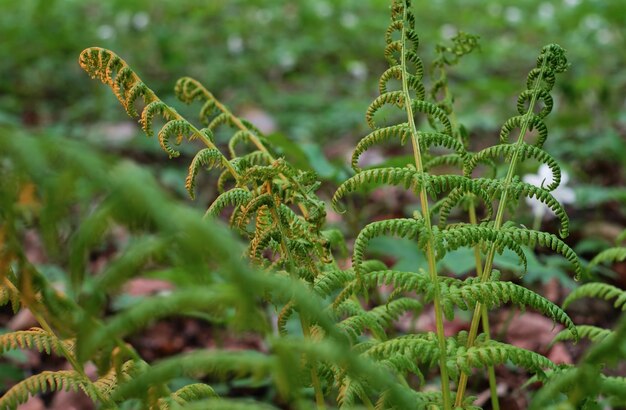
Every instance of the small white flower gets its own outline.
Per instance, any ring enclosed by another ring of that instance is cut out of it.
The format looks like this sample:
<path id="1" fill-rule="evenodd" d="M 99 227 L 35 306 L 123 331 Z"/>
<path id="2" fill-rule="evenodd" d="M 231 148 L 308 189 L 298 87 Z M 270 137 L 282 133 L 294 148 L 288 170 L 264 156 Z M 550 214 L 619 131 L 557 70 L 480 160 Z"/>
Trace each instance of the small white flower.
<path id="1" fill-rule="evenodd" d="M 569 175 L 563 171 L 561 175 L 561 183 L 556 189 L 551 192 L 554 198 L 562 204 L 567 204 L 575 202 L 575 194 L 574 190 L 566 186 L 569 179 Z M 539 169 L 537 174 L 528 174 L 523 177 L 524 182 L 537 186 L 546 186 L 553 182 L 552 173 L 548 165 L 542 164 Z M 533 215 L 537 218 L 543 218 L 546 214 L 551 217 L 555 216 L 549 211 L 549 207 L 535 198 L 528 198 L 524 198 L 532 211 Z"/>
<path id="2" fill-rule="evenodd" d="M 243 50 L 244 47 L 243 40 L 240 36 L 234 35 L 228 37 L 227 42 L 227 47 L 230 53 L 233 54 L 240 54 Z"/>
<path id="3" fill-rule="evenodd" d="M 134 27 L 138 30 L 142 30 L 148 26 L 150 19 L 148 14 L 144 12 L 139 12 L 135 14 L 134 14 L 132 18 L 132 23 Z"/>
<path id="4" fill-rule="evenodd" d="M 361 61 L 352 61 L 348 63 L 347 68 L 351 75 L 355 78 L 359 80 L 363 80 L 366 79 L 368 73 L 367 66 L 366 64 Z"/>
<path id="5" fill-rule="evenodd" d="M 101 39 L 105 40 L 110 39 L 116 35 L 115 30 L 112 26 L 108 25 L 101 25 L 97 30 L 97 36 Z"/>

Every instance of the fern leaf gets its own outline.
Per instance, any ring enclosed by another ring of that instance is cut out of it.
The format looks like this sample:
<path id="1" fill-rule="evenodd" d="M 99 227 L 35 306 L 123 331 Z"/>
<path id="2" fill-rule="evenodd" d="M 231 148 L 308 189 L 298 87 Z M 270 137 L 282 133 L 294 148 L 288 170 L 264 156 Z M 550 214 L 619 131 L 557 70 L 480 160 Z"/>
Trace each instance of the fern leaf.
<path id="1" fill-rule="evenodd" d="M 166 104 L 159 100 L 150 103 L 146 106 L 142 112 L 140 122 L 143 130 L 145 134 L 149 137 L 153 136 L 152 123 L 155 115 L 161 115 L 167 120 L 169 119 L 169 115 L 167 113 L 168 108 Z"/>
<path id="2" fill-rule="evenodd" d="M 338 269 L 334 270 L 330 270 L 322 273 L 316 277 L 313 286 L 315 293 L 322 297 L 327 297 L 335 290 L 343 288 L 346 283 L 354 279 L 354 272 L 347 270 L 341 270 Z"/>
<path id="3" fill-rule="evenodd" d="M 374 117 L 377 111 L 385 105 L 389 104 L 394 105 L 400 108 L 404 106 L 404 93 L 401 91 L 391 91 L 377 97 L 368 107 L 366 113 L 366 119 L 367 123 L 370 128 L 374 129 L 378 128 L 374 120 Z"/>
<path id="4" fill-rule="evenodd" d="M 584 338 L 589 339 L 593 342 L 597 342 L 602 340 L 611 334 L 610 330 L 588 325 L 580 325 L 575 327 L 579 338 L 579 339 Z M 569 340 L 577 340 L 573 333 L 568 329 L 564 329 L 556 335 L 551 344 L 554 344 L 558 342 Z"/>
<path id="5" fill-rule="evenodd" d="M 442 298 L 449 298 L 458 306 L 464 308 L 465 302 L 468 306 L 473 307 L 478 302 L 490 308 L 497 306 L 503 303 L 511 302 L 519 306 L 530 307 L 565 325 L 572 333 L 575 337 L 577 336 L 576 327 L 567 314 L 559 307 L 545 298 L 530 290 L 511 282 L 497 281 L 492 281 L 488 282 L 484 282 L 464 284 L 460 281 L 460 286 L 452 286 L 442 289 Z"/>
<path id="6" fill-rule="evenodd" d="M 411 239 L 418 238 L 423 234 L 424 226 L 423 222 L 419 220 L 409 218 L 407 219 L 390 219 L 371 223 L 364 227 L 358 235 L 354 244 L 352 263 L 353 268 L 357 278 L 361 276 L 361 267 L 363 260 L 365 251 L 371 239 L 378 236 L 385 235 L 391 235 Z M 420 237 L 422 246 L 426 238 L 421 238 Z"/>
<path id="7" fill-rule="evenodd" d="M 626 247 L 615 247 L 606 249 L 601 252 L 594 257 L 589 263 L 588 268 L 590 269 L 595 266 L 602 263 L 621 262 L 626 260 Z"/>
<path id="8" fill-rule="evenodd" d="M 221 167 L 224 159 L 223 155 L 218 150 L 210 148 L 206 148 L 199 151 L 194 157 L 189 167 L 188 174 L 185 182 L 185 186 L 191 198 L 195 200 L 195 183 L 197 174 L 201 167 L 209 167 L 207 168 Z"/>
<path id="9" fill-rule="evenodd" d="M 83 377 L 78 372 L 71 370 L 65 371 L 45 371 L 33 376 L 29 377 L 10 388 L 0 399 L 0 408 L 6 408 L 15 409 L 19 405 L 25 403 L 29 397 L 42 393 L 66 390 L 78 391 L 81 390 L 95 402 L 97 399 L 97 394 L 91 382 Z"/>
<path id="10" fill-rule="evenodd" d="M 25 331 L 18 331 L 7 333 L 0 335 L 0 354 L 4 353 L 10 350 L 18 349 L 35 349 L 40 352 L 44 352 L 48 354 L 53 353 L 57 355 L 62 355 L 66 352 L 72 352 L 74 345 L 72 341 L 64 341 L 40 328 L 32 328 Z"/>
<path id="11" fill-rule="evenodd" d="M 360 140 L 353 153 L 351 161 L 351 165 L 355 172 L 360 172 L 361 170 L 358 166 L 359 157 L 368 149 L 373 146 L 390 140 L 398 137 L 403 145 L 406 139 L 411 134 L 407 123 L 400 124 L 377 129 Z"/>
<path id="12" fill-rule="evenodd" d="M 120 384 L 110 397 L 115 402 L 134 397 L 141 396 L 149 387 L 164 383 L 178 377 L 198 377 L 204 375 L 211 375 L 219 378 L 223 378 L 229 375 L 242 376 L 249 376 L 257 380 L 268 376 L 272 368 L 273 361 L 271 357 L 252 351 L 235 351 L 214 350 L 210 351 L 200 351 L 179 355 L 156 362 L 142 373 Z"/>
<path id="13" fill-rule="evenodd" d="M 593 297 L 608 300 L 615 298 L 614 307 L 623 310 L 621 311 L 626 311 L 626 291 L 618 288 L 612 285 L 601 283 L 589 283 L 581 286 L 571 292 L 563 302 L 563 307 L 566 309 L 570 304 L 576 300 L 587 297 Z"/>
<path id="14" fill-rule="evenodd" d="M 406 312 L 411 311 L 417 314 L 423 307 L 419 301 L 409 298 L 402 298 L 391 301 L 385 305 L 378 306 L 366 312 L 360 312 L 340 322 L 338 326 L 346 331 L 354 342 L 366 329 L 370 329 L 375 336 L 379 339 L 385 339 L 385 329 L 402 314 Z"/>
<path id="15" fill-rule="evenodd" d="M 172 398 L 179 404 L 201 400 L 206 398 L 217 397 L 216 393 L 212 387 L 206 384 L 202 383 L 195 383 L 182 387 L 172 394 Z"/>
<path id="16" fill-rule="evenodd" d="M 553 369 L 557 367 L 554 363 L 547 358 L 537 353 L 511 345 L 491 340 L 466 349 L 460 347 L 457 352 L 455 358 L 456 364 L 460 370 L 466 374 L 471 374 L 473 368 L 478 368 L 503 364 L 510 360 L 515 365 L 536 373 L 541 372 L 545 369 Z"/>
<path id="17" fill-rule="evenodd" d="M 164 151 L 165 151 L 169 154 L 170 158 L 178 157 L 181 154 L 171 146 L 169 140 L 172 135 L 177 137 L 176 145 L 180 144 L 184 136 L 191 134 L 191 125 L 185 120 L 171 120 L 165 124 L 163 128 L 160 131 L 158 135 L 159 142 Z"/>
<path id="18" fill-rule="evenodd" d="M 238 206 L 242 206 L 247 203 L 253 198 L 250 192 L 244 189 L 240 188 L 234 188 L 231 190 L 221 194 L 211 205 L 206 212 L 205 217 L 213 217 L 219 215 L 224 208 L 230 205 Z"/>
<path id="19" fill-rule="evenodd" d="M 411 189 L 415 190 L 419 189 L 419 180 L 417 177 L 418 173 L 413 169 L 409 168 L 379 168 L 362 171 L 350 178 L 341 184 L 335 193 L 332 199 L 332 207 L 339 212 L 343 212 L 339 206 L 340 199 L 347 194 L 362 189 L 366 189 L 380 185 L 403 185 L 405 189 Z"/>
<path id="20" fill-rule="evenodd" d="M 508 144 L 503 144 L 490 147 L 483 150 L 473 155 L 469 160 L 464 174 L 469 175 L 476 166 L 479 163 L 493 157 L 500 156 L 508 157 L 512 155 L 517 151 L 521 161 L 531 157 L 539 162 L 548 165 L 552 173 L 552 182 L 544 188 L 549 191 L 556 189 L 560 185 L 561 177 L 561 171 L 557 162 L 550 154 L 538 147 L 524 143 L 518 145 Z"/>

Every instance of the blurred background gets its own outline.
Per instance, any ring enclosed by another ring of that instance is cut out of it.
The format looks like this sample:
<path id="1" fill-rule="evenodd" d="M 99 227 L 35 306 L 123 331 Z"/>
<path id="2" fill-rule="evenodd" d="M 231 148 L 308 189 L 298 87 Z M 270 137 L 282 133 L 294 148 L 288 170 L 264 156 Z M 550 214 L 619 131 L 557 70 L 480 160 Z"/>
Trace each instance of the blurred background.
<path id="1" fill-rule="evenodd" d="M 386 67 L 383 55 L 384 33 L 389 21 L 387 0 L 222 0 L 202 1 L 180 0 L 0 0 L 0 133 L 31 133 L 43 138 L 66 138 L 83 141 L 110 156 L 132 159 L 150 168 L 165 188 L 185 202 L 184 179 L 195 148 L 187 145 L 178 159 L 168 160 L 155 141 L 145 138 L 137 124 L 125 114 L 109 88 L 89 78 L 78 66 L 78 54 L 91 45 L 109 48 L 121 56 L 161 98 L 192 120 L 197 119 L 198 106 L 187 107 L 175 100 L 173 89 L 176 79 L 187 74 L 199 80 L 237 114 L 255 123 L 296 165 L 317 171 L 324 182 L 321 195 L 327 197 L 350 173 L 348 158 L 356 141 L 368 133 L 363 114 L 377 92 L 377 80 Z M 576 198 L 567 202 L 572 233 L 567 242 L 586 259 L 613 242 L 626 225 L 626 1 L 615 0 L 495 1 L 473 0 L 414 1 L 422 57 L 427 68 L 433 62 L 435 45 L 451 39 L 459 30 L 480 36 L 480 49 L 463 58 L 449 73 L 458 119 L 468 128 L 472 148 L 496 143 L 501 124 L 515 113 L 516 100 L 543 44 L 558 43 L 567 50 L 571 68 L 559 77 L 554 93 L 555 109 L 546 122 L 551 133 L 545 148 L 560 161 Z M 414 204 L 406 197 L 394 201 L 376 195 L 362 205 L 356 220 L 349 215 L 341 222 L 349 237 L 374 215 L 403 213 Z M 557 277 L 562 287 L 573 284 L 560 257 L 529 255 L 530 270 L 523 280 L 544 287 Z M 412 245 L 380 243 L 372 248 L 391 255 L 398 267 L 419 264 Z M 189 204 L 203 209 L 214 195 L 212 177 L 202 176 L 199 199 Z M 527 208 L 520 221 L 531 226 L 538 223 L 555 233 L 557 224 Z M 457 255 L 447 268 L 459 274 L 471 269 L 471 255 Z M 611 281 L 626 287 L 626 264 L 615 267 Z M 521 172 L 532 175 L 539 171 L 532 164 Z M 513 257 L 509 268 L 520 269 Z M 340 220 L 331 214 L 331 222 Z"/>

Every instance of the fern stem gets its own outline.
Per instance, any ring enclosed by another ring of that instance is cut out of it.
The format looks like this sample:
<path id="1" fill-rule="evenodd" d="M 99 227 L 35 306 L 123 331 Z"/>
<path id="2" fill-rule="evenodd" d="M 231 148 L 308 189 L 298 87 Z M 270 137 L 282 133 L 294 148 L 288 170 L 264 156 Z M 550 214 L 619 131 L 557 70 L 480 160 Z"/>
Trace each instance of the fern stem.
<path id="1" fill-rule="evenodd" d="M 537 99 L 538 93 L 533 93 L 526 115 L 526 119 L 522 124 L 516 145 L 504 182 L 504 189 L 500 198 L 494 224 L 494 230 L 500 230 L 504 219 L 504 214 L 509 194 L 509 187 L 515 174 L 518 162 L 525 136 L 531 122 L 532 115 Z M 475 341 L 483 307 L 481 303 L 477 302 L 474 310 L 467 341 L 467 348 L 472 347 Z M 491 246 L 486 256 L 484 269 L 480 277 L 480 282 L 486 282 L 490 277 L 497 248 L 495 241 Z M 459 380 L 456 399 L 455 406 L 460 406 L 463 400 L 467 383 L 468 376 L 462 372 Z M 547 60 L 547 55 L 543 60 L 539 75 L 537 77 L 533 86 L 533 90 L 538 88 L 543 78 Z"/>
<path id="2" fill-rule="evenodd" d="M 451 401 L 449 385 L 449 378 L 447 368 L 447 356 L 440 291 L 438 283 L 438 279 L 433 242 L 433 236 L 427 192 L 425 184 L 421 184 L 420 195 L 419 193 L 423 217 L 429 237 L 427 245 L 427 257 L 429 269 L 429 275 L 434 287 L 434 293 L 433 302 L 435 311 L 436 329 L 439 351 L 439 362 L 443 403 L 445 410 L 451 409 Z M 418 134 L 414 119 L 407 79 L 406 56 L 406 44 L 407 38 L 406 31 L 408 6 L 405 2 L 403 9 L 402 46 L 401 57 L 402 85 L 407 116 L 410 129 L 412 146 L 416 169 L 419 172 L 423 172 L 423 164 L 418 139 Z"/>
<path id="3" fill-rule="evenodd" d="M 488 371 L 488 376 L 491 399 L 492 407 L 493 410 L 500 410 L 497 388 L 497 384 L 494 366 L 490 364 L 487 369 Z M 486 341 L 490 341 L 490 328 L 488 314 L 486 307 L 482 306 L 481 314 L 482 318 L 483 330 L 486 337 Z"/>
<path id="4" fill-rule="evenodd" d="M 488 372 L 489 388 L 490 388 L 491 400 L 493 410 L 499 410 L 499 400 L 497 392 L 497 384 L 494 366 L 490 364 L 487 368 Z M 481 254 L 479 244 L 474 247 L 475 264 L 477 277 L 482 277 L 483 270 Z M 485 306 L 482 306 L 481 312 L 483 328 L 486 338 L 486 340 L 490 340 L 490 329 L 488 312 Z M 477 225 L 477 219 L 474 200 L 472 199 L 469 206 L 469 219 L 472 224 Z"/>

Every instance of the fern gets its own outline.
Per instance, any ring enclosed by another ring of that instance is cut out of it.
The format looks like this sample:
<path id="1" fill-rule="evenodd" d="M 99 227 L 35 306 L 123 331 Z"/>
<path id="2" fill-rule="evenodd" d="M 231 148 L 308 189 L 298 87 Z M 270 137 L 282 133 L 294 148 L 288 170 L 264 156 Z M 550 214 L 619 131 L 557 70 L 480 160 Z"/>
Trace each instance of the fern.
<path id="1" fill-rule="evenodd" d="M 17 408 L 17 406 L 26 402 L 31 395 L 35 395 L 41 393 L 65 390 L 66 391 L 82 391 L 94 401 L 98 399 L 98 394 L 91 382 L 77 372 L 72 370 L 65 371 L 46 371 L 30 377 L 22 381 L 11 388 L 0 398 L 0 408 Z"/>
<path id="2" fill-rule="evenodd" d="M 17 331 L 0 335 L 0 354 L 11 350 L 18 349 L 34 348 L 40 352 L 44 352 L 48 354 L 53 353 L 60 355 L 73 350 L 73 341 L 64 341 L 40 328 L 31 328 L 30 330 L 22 331 Z"/>
<path id="3" fill-rule="evenodd" d="M 626 260 L 626 248 L 622 247 L 613 247 L 605 250 L 597 254 L 589 263 L 588 268 L 590 269 L 597 265 L 602 263 L 613 262 L 621 262 Z"/>
<path id="4" fill-rule="evenodd" d="M 615 298 L 614 307 L 623 310 L 621 311 L 626 311 L 626 292 L 612 285 L 601 283 L 588 283 L 577 288 L 569 294 L 563 303 L 563 307 L 566 308 L 573 302 L 579 299 L 587 297 L 594 297 L 601 298 L 605 300 L 609 300 Z"/>
<path id="5" fill-rule="evenodd" d="M 600 328 L 595 326 L 583 325 L 576 326 L 577 338 L 570 329 L 566 329 L 560 332 L 555 337 L 552 342 L 553 344 L 561 341 L 570 340 L 576 340 L 579 338 L 585 338 L 589 339 L 593 342 L 601 341 L 608 336 L 612 332 L 609 330 Z"/>

